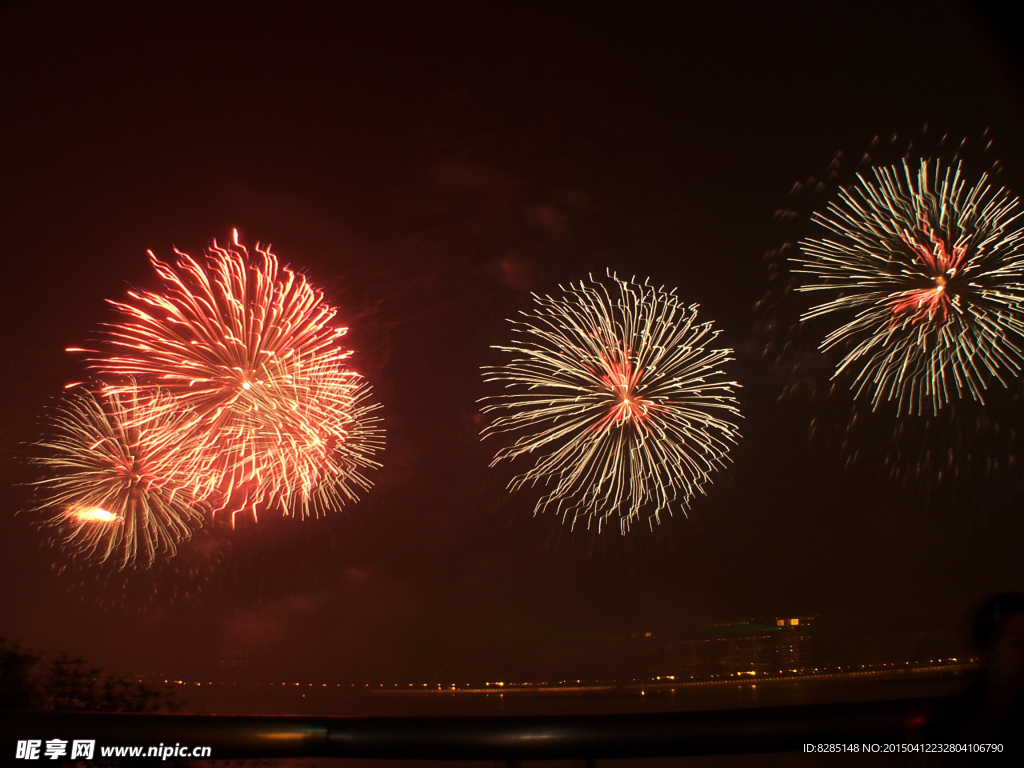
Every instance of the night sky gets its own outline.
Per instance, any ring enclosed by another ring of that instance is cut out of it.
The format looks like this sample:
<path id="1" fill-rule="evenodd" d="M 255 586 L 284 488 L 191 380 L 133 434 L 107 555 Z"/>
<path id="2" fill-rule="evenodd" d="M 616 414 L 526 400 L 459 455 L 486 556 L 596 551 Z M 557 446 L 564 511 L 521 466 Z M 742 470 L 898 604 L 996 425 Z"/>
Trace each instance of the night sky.
<path id="1" fill-rule="evenodd" d="M 858 157 L 876 136 L 948 133 L 977 143 L 987 127 L 1005 169 L 999 182 L 1024 193 L 1024 108 L 1019 71 L 981 16 L 957 4 L 782 4 L 743 12 L 730 3 L 674 8 L 597 3 L 20 3 L 0 9 L 0 584 L 0 635 L 39 650 L 66 650 L 112 670 L 205 675 L 228 648 L 262 647 L 266 675 L 331 680 L 474 680 L 545 675 L 563 654 L 638 632 L 686 632 L 715 621 L 818 613 L 823 633 L 837 639 L 954 627 L 971 602 L 995 591 L 1024 588 L 1020 477 L 1005 472 L 990 485 L 950 484 L 930 493 L 893 484 L 869 452 L 847 469 L 840 446 L 807 439 L 812 403 L 778 401 L 784 377 L 765 354 L 765 321 L 753 308 L 769 289 L 765 255 L 786 239 L 773 221 L 795 181 L 821 174 L 837 151 Z M 262 241 L 324 290 L 350 332 L 345 339 L 382 405 L 388 443 L 373 488 L 359 503 L 305 522 L 266 516 L 233 532 L 218 521 L 149 574 L 76 567 L 33 526 L 24 458 L 43 410 L 82 369 L 63 349 L 87 342 L 130 286 L 156 287 L 145 250 L 170 258 L 173 246 L 197 256 L 212 238 L 226 240 L 235 226 L 246 244 Z M 487 469 L 500 441 L 480 442 L 481 367 L 502 361 L 490 346 L 509 342 L 508 318 L 530 307 L 530 294 L 609 270 L 671 287 L 723 330 L 745 417 L 733 461 L 689 510 L 631 532 L 571 530 L 552 515 L 530 516 L 537 494 L 506 494 L 505 485 L 523 464 Z"/>

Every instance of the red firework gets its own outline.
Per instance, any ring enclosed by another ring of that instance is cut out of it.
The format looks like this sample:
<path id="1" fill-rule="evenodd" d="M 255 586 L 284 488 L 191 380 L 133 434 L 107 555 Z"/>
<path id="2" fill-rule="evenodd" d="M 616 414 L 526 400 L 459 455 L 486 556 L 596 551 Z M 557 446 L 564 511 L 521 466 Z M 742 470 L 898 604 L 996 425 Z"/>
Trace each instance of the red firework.
<path id="1" fill-rule="evenodd" d="M 953 299 L 946 287 L 950 279 L 960 271 L 965 263 L 970 240 L 969 236 L 950 248 L 942 239 L 936 235 L 926 219 L 921 218 L 920 227 L 932 245 L 923 244 L 914 234 L 904 230 L 900 237 L 913 254 L 923 270 L 930 276 L 932 284 L 927 287 L 907 291 L 905 296 L 893 302 L 892 307 L 895 325 L 895 316 L 908 312 L 913 313 L 912 323 L 926 320 L 931 323 L 940 314 L 942 322 L 946 322 Z"/>
<path id="2" fill-rule="evenodd" d="M 360 471 L 377 465 L 370 456 L 381 446 L 381 434 L 366 398 L 368 388 L 362 378 L 347 366 L 351 353 L 338 343 L 348 329 L 332 324 L 337 312 L 303 276 L 280 264 L 270 248 L 257 245 L 255 258 L 239 243 L 236 229 L 227 248 L 213 242 L 202 263 L 177 249 L 177 264 L 163 263 L 150 251 L 150 259 L 163 284 L 159 292 L 131 291 L 126 302 L 110 302 L 122 316 L 122 322 L 105 326 L 101 336 L 111 350 L 90 359 L 91 366 L 109 383 L 109 392 L 124 392 L 134 387 L 133 379 L 155 386 L 172 395 L 167 407 L 194 413 L 213 470 L 201 483 L 217 509 L 235 515 L 246 509 L 256 517 L 259 508 L 278 508 L 286 514 L 318 512 L 324 506 L 355 498 L 355 489 L 370 487 Z"/>

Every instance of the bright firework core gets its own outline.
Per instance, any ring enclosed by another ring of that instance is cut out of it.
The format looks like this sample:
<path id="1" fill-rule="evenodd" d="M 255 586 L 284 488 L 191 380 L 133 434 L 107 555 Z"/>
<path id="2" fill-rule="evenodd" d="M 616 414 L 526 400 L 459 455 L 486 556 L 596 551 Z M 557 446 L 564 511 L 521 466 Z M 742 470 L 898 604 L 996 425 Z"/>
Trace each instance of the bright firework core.
<path id="1" fill-rule="evenodd" d="M 893 314 L 912 313 L 911 322 L 940 319 L 941 323 L 947 320 L 950 307 L 957 295 L 955 285 L 949 285 L 956 277 L 964 262 L 968 249 L 969 237 L 950 249 L 942 239 L 937 237 L 928 221 L 922 217 L 918 229 L 927 237 L 928 243 L 920 242 L 925 238 L 915 237 L 914 233 L 904 231 L 901 236 L 928 283 L 922 288 L 908 291 L 906 296 L 892 303 Z"/>
<path id="2" fill-rule="evenodd" d="M 825 337 L 820 349 L 842 353 L 835 376 L 850 372 L 855 395 L 869 397 L 875 408 L 883 401 L 896 401 L 900 412 L 937 411 L 954 397 L 968 395 L 980 401 L 989 383 L 1019 374 L 1024 357 L 1021 346 L 1024 327 L 1024 232 L 1017 223 L 1020 202 L 1005 189 L 992 188 L 986 175 L 969 188 L 959 166 L 943 167 L 938 161 L 922 160 L 915 174 L 908 164 L 873 169 L 873 180 L 860 176 L 854 187 L 842 189 L 825 211 L 811 218 L 828 232 L 827 237 L 802 240 L 794 272 L 809 276 L 799 290 L 836 292 L 839 296 L 811 308 L 803 318 L 853 315 Z"/>
<path id="3" fill-rule="evenodd" d="M 514 355 L 508 364 L 485 369 L 485 380 L 503 382 L 511 393 L 485 399 L 484 413 L 501 413 L 484 431 L 484 437 L 502 432 L 518 435 L 514 445 L 498 451 L 493 464 L 506 459 L 533 458 L 535 466 L 509 483 L 512 490 L 534 485 L 555 486 L 536 503 L 534 514 L 552 507 L 563 520 L 597 522 L 598 528 L 616 519 L 623 534 L 645 512 L 653 525 L 675 504 L 682 510 L 724 463 L 730 446 L 738 439 L 735 382 L 725 381 L 718 366 L 730 360 L 731 350 L 708 348 L 717 335 L 709 323 L 696 323 L 697 306 L 685 306 L 675 294 L 644 284 L 636 284 L 611 276 L 611 286 L 595 281 L 572 286 L 559 298 L 535 296 L 535 308 L 514 324 L 516 345 L 496 348 Z"/>
<path id="4" fill-rule="evenodd" d="M 641 420 L 646 419 L 653 404 L 635 393 L 642 373 L 641 369 L 633 372 L 628 352 L 623 355 L 623 360 L 620 364 L 604 359 L 608 373 L 601 378 L 616 399 L 615 403 L 610 409 L 608 416 L 617 427 L 631 420 L 638 424 Z"/>

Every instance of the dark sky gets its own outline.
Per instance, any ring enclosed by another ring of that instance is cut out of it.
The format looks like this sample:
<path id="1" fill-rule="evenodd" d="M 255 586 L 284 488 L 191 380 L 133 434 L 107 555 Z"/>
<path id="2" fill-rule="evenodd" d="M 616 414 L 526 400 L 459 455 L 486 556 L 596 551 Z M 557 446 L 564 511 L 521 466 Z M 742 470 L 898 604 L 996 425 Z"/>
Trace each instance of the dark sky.
<path id="1" fill-rule="evenodd" d="M 7 3 L 0 12 L 0 505 L 0 634 L 39 649 L 72 651 L 108 668 L 141 671 L 205 672 L 227 646 L 264 645 L 267 673 L 346 679 L 422 680 L 536 674 L 558 651 L 644 631 L 682 631 L 710 621 L 817 613 L 836 636 L 952 626 L 972 600 L 996 590 L 1024 588 L 1019 483 L 1015 473 L 997 502 L 962 486 L 931 495 L 898 488 L 868 459 L 846 470 L 838 447 L 807 442 L 808 409 L 776 406 L 780 385 L 768 369 L 754 306 L 767 289 L 764 253 L 782 243 L 772 218 L 796 180 L 821 172 L 838 149 L 857 156 L 874 137 L 930 130 L 977 140 L 988 126 L 1006 170 L 1001 182 L 1024 191 L 1024 115 L 1018 70 L 982 18 L 968 8 L 924 3 L 786 4 L 745 11 L 734 5 L 563 3 Z M 233 532 L 214 527 L 153 573 L 110 576 L 92 569 L 57 571 L 68 559 L 45 545 L 24 508 L 31 473 L 18 461 L 44 407 L 80 369 L 62 350 L 85 341 L 130 285 L 153 285 L 145 250 L 196 252 L 234 227 L 246 243 L 271 242 L 282 259 L 305 271 L 339 307 L 357 367 L 374 385 L 388 429 L 384 466 L 364 501 L 315 521 L 265 520 Z M 739 356 L 732 373 L 743 385 L 744 439 L 706 497 L 652 531 L 571 532 L 551 516 L 530 517 L 535 497 L 503 492 L 515 467 L 487 468 L 496 445 L 478 442 L 477 399 L 487 393 L 478 369 L 500 359 L 490 346 L 508 341 L 507 317 L 529 306 L 529 295 L 608 269 L 673 287 L 715 321 Z"/>

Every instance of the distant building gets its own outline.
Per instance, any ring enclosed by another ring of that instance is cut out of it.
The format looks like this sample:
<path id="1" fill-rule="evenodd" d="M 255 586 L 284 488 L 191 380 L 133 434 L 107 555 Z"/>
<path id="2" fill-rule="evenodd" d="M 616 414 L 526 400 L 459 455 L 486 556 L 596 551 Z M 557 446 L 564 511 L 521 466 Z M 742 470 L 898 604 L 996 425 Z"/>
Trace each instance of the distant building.
<path id="1" fill-rule="evenodd" d="M 764 620 L 750 619 L 707 626 L 696 636 L 659 636 L 652 633 L 634 633 L 632 638 L 641 676 L 649 678 L 665 677 L 707 679 L 766 675 L 799 674 L 813 671 L 815 665 L 812 629 L 816 616 L 801 616 Z"/>

